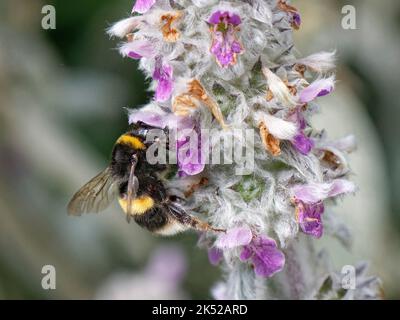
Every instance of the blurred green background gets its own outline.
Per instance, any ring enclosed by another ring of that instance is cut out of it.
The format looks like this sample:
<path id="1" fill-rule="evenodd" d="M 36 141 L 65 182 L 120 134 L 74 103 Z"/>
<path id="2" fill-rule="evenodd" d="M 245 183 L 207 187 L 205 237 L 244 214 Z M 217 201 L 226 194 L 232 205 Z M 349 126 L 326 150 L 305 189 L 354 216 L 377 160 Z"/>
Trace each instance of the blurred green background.
<path id="1" fill-rule="evenodd" d="M 126 107 L 138 107 L 150 99 L 152 94 L 147 91 L 148 82 L 138 70 L 136 62 L 120 57 L 115 49 L 117 41 L 109 39 L 104 30 L 112 23 L 129 15 L 133 1 L 82 0 L 78 1 L 0 0 L 0 298 L 65 298 L 69 299 L 100 298 L 210 298 L 209 289 L 220 276 L 218 269 L 209 265 L 205 251 L 196 247 L 197 234 L 189 233 L 166 239 L 155 237 L 133 224 L 127 224 L 122 213 L 115 205 L 102 214 L 73 218 L 67 216 L 65 206 L 75 190 L 107 165 L 110 151 L 115 140 L 127 127 Z M 353 259 L 364 258 L 371 261 L 372 271 L 382 277 L 387 298 L 400 298 L 400 187 L 400 128 L 399 124 L 400 107 L 398 86 L 400 82 L 400 3 L 395 0 L 322 1 L 312 0 L 296 0 L 295 4 L 303 15 L 303 27 L 296 33 L 299 55 L 306 55 L 321 50 L 338 50 L 338 88 L 334 96 L 321 103 L 323 113 L 314 121 L 318 128 L 327 127 L 333 138 L 355 132 L 359 141 L 359 150 L 351 157 L 355 180 L 361 189 L 358 195 L 345 201 L 338 209 L 354 231 L 354 250 L 349 254 L 329 240 L 320 242 L 331 248 L 337 266 L 353 263 Z M 41 268 L 49 263 L 57 269 L 57 289 L 46 291 L 41 288 Z M 357 30 L 345 30 L 341 27 L 342 7 L 347 4 L 355 5 L 357 16 Z M 41 29 L 42 7 L 51 3 L 56 9 L 56 30 Z M 171 281 L 164 284 L 160 264 L 178 271 Z M 172 250 L 170 258 L 164 256 Z"/>

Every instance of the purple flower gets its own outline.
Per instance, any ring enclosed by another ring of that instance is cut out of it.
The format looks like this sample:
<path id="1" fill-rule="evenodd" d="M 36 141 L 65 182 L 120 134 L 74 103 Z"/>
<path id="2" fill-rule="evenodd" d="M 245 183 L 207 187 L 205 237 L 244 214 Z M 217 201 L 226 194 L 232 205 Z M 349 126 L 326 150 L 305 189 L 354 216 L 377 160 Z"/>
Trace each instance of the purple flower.
<path id="1" fill-rule="evenodd" d="M 306 123 L 305 118 L 302 112 L 300 107 L 298 107 L 295 114 L 296 114 L 296 121 L 298 124 L 300 130 L 304 130 L 306 127 Z"/>
<path id="2" fill-rule="evenodd" d="M 275 240 L 262 235 L 253 239 L 251 243 L 243 247 L 240 258 L 243 261 L 251 260 L 254 266 L 254 270 L 256 275 L 263 277 L 271 277 L 276 273 L 281 271 L 285 263 L 285 257 L 283 253 L 278 249 Z"/>
<path id="3" fill-rule="evenodd" d="M 313 183 L 302 185 L 297 185 L 292 188 L 292 192 L 295 199 L 307 204 L 314 204 L 324 200 L 328 198 L 333 197 L 347 193 L 355 192 L 355 185 L 351 182 L 347 180 L 341 179 L 336 179 L 329 183 Z"/>
<path id="4" fill-rule="evenodd" d="M 219 264 L 222 259 L 223 255 L 223 252 L 219 248 L 213 247 L 209 249 L 208 250 L 208 257 L 211 264 L 211 265 L 216 266 Z"/>
<path id="5" fill-rule="evenodd" d="M 176 138 L 177 162 L 179 170 L 177 174 L 181 177 L 197 175 L 203 171 L 205 167 L 204 154 L 204 150 L 207 144 L 203 143 L 198 122 L 190 116 L 175 116 L 178 120 L 177 124 L 171 127 L 175 128 Z"/>
<path id="6" fill-rule="evenodd" d="M 299 224 L 301 229 L 304 233 L 312 236 L 316 238 L 320 238 L 322 236 L 323 232 L 322 215 L 324 211 L 324 205 L 322 201 L 316 203 L 310 204 L 303 203 L 302 201 L 297 201 L 296 210 L 296 219 Z"/>
<path id="7" fill-rule="evenodd" d="M 127 56 L 131 58 L 131 59 L 138 60 L 142 58 L 143 56 L 133 51 L 129 51 L 127 54 Z"/>
<path id="8" fill-rule="evenodd" d="M 251 231 L 249 227 L 248 226 L 245 226 L 241 227 L 237 227 L 230 229 L 224 234 L 220 235 L 215 244 L 218 248 L 225 249 L 230 249 L 239 246 L 248 245 L 251 241 L 253 236 Z"/>
<path id="9" fill-rule="evenodd" d="M 235 64 L 237 59 L 237 55 L 243 53 L 243 48 L 240 42 L 236 38 L 237 26 L 241 25 L 241 18 L 236 14 L 228 12 L 216 11 L 211 16 L 207 22 L 212 25 L 212 46 L 211 44 L 210 52 L 215 55 L 218 63 L 221 67 L 225 68 Z"/>
<path id="10" fill-rule="evenodd" d="M 301 131 L 300 132 L 300 133 L 296 135 L 292 141 L 292 143 L 296 150 L 300 152 L 301 154 L 306 155 L 311 151 L 314 146 L 314 142 Z"/>
<path id="11" fill-rule="evenodd" d="M 142 14 L 146 13 L 147 11 L 151 9 L 154 4 L 155 4 L 156 0 L 136 0 L 132 10 L 132 13 L 136 12 Z"/>
<path id="12" fill-rule="evenodd" d="M 301 22 L 301 17 L 299 13 L 297 12 L 293 12 L 292 15 L 292 21 L 291 23 L 294 29 L 298 30 L 300 28 Z"/>
<path id="13" fill-rule="evenodd" d="M 121 55 L 125 57 L 129 57 L 133 59 L 141 59 L 142 57 L 149 58 L 153 57 L 155 53 L 154 46 L 154 44 L 147 40 L 135 40 L 128 42 L 123 45 L 119 48 Z"/>
<path id="14" fill-rule="evenodd" d="M 352 182 L 342 179 L 337 179 L 329 183 L 314 183 L 303 185 L 297 185 L 292 188 L 292 192 L 294 197 L 294 202 L 296 206 L 296 218 L 303 232 L 316 238 L 321 238 L 323 231 L 323 227 L 321 217 L 324 211 L 324 206 L 323 201 L 328 198 L 355 191 L 355 187 Z"/>
<path id="15" fill-rule="evenodd" d="M 277 244 L 274 240 L 262 235 L 254 237 L 251 230 L 248 226 L 244 226 L 240 227 L 236 227 L 229 230 L 224 234 L 220 235 L 214 245 L 219 249 L 230 249 L 238 247 L 242 247 L 240 258 L 243 261 L 251 260 L 254 266 L 254 270 L 257 275 L 265 277 L 270 277 L 274 274 L 282 270 L 285 262 L 284 254 L 277 248 Z"/>
<path id="16" fill-rule="evenodd" d="M 215 25 L 217 25 L 221 23 L 225 23 L 231 24 L 235 26 L 237 26 L 241 24 L 241 19 L 237 14 L 233 14 L 229 12 L 225 11 L 226 12 L 219 11 L 215 11 L 211 16 L 208 21 L 208 23 Z"/>
<path id="17" fill-rule="evenodd" d="M 324 79 L 320 79 L 315 81 L 310 85 L 301 91 L 299 99 L 302 104 L 307 103 L 313 100 L 318 97 L 321 97 L 327 95 L 333 91 L 334 87 L 334 83 L 335 81 L 333 75 L 332 77 Z"/>
<path id="18" fill-rule="evenodd" d="M 167 126 L 168 122 L 169 115 L 164 115 L 153 112 L 147 111 L 138 111 L 130 114 L 129 119 L 129 124 L 135 123 L 138 122 L 142 122 L 151 126 L 161 128 L 163 129 Z"/>
<path id="19" fill-rule="evenodd" d="M 301 24 L 301 17 L 298 11 L 295 7 L 290 5 L 284 0 L 279 0 L 278 3 L 278 8 L 286 12 L 287 12 L 291 19 L 291 24 L 294 29 L 298 30 Z"/>
<path id="20" fill-rule="evenodd" d="M 198 125 L 195 121 L 188 121 L 185 128 L 181 127 L 177 132 L 177 160 L 179 169 L 178 173 L 180 177 L 196 175 L 200 173 L 204 170 L 205 166 L 204 155 L 204 145 Z M 190 117 L 186 117 L 187 119 L 191 119 Z"/>
<path id="21" fill-rule="evenodd" d="M 298 132 L 297 133 L 291 141 L 292 145 L 294 146 L 297 151 L 304 155 L 306 155 L 311 151 L 314 146 L 314 143 L 312 139 L 308 137 L 304 134 L 304 131 L 307 125 L 306 122 L 305 118 L 301 110 L 301 107 L 297 107 L 293 113 L 289 116 L 289 120 L 294 122 L 297 124 L 297 128 Z"/>
<path id="22" fill-rule="evenodd" d="M 173 69 L 170 65 L 163 63 L 161 57 L 156 57 L 155 69 L 153 75 L 154 80 L 158 81 L 158 84 L 156 88 L 155 97 L 156 101 L 161 102 L 168 100 L 171 96 L 173 88 Z"/>

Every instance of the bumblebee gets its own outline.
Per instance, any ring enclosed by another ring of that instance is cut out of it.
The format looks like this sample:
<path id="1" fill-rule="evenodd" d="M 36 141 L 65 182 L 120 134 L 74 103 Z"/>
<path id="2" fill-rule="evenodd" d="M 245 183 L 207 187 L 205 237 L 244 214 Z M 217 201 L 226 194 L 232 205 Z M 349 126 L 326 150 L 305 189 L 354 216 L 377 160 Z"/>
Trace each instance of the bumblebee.
<path id="1" fill-rule="evenodd" d="M 149 130 L 155 128 L 140 122 L 132 125 L 127 132 L 118 138 L 112 150 L 111 162 L 107 168 L 92 179 L 75 193 L 68 205 L 68 214 L 76 216 L 91 212 L 97 213 L 107 208 L 116 197 L 129 222 L 132 218 L 140 226 L 156 234 L 165 235 L 172 235 L 192 228 L 201 231 L 214 231 L 219 232 L 224 230 L 214 228 L 208 224 L 189 214 L 183 208 L 177 196 L 169 195 L 162 181 L 161 176 L 167 169 L 167 165 L 161 164 L 149 164 L 146 160 L 146 149 L 156 141 L 147 142 L 146 137 Z"/>

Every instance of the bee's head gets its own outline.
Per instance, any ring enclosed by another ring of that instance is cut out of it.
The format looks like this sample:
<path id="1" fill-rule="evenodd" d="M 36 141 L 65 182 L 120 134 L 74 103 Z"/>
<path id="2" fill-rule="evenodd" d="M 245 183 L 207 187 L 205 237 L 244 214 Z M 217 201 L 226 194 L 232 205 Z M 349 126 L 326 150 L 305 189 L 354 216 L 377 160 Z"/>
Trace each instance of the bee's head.
<path id="1" fill-rule="evenodd" d="M 152 144 L 155 143 L 162 141 L 166 141 L 168 146 L 168 128 L 163 129 L 159 127 L 152 126 L 143 122 L 139 121 L 140 122 L 133 123 L 129 128 L 129 134 L 135 136 L 139 138 L 144 142 L 147 147 Z"/>
<path id="2" fill-rule="evenodd" d="M 129 132 L 134 135 L 139 137 L 145 140 L 150 130 L 161 130 L 165 132 L 168 130 L 166 129 L 162 129 L 158 127 L 152 126 L 143 122 L 139 121 L 135 123 L 132 123 L 129 128 Z"/>

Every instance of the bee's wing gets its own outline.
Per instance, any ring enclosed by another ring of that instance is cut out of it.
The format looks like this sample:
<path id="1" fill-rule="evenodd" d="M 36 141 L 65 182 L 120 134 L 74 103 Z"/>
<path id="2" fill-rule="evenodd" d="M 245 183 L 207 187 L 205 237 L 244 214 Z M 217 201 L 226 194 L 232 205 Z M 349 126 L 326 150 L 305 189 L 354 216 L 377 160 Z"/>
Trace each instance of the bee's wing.
<path id="1" fill-rule="evenodd" d="M 108 166 L 107 168 L 88 182 L 79 190 L 75 194 L 68 205 L 68 214 L 77 216 L 82 214 L 91 212 L 96 213 L 102 211 L 107 208 L 110 203 L 115 199 L 117 192 L 117 185 L 116 181 L 112 176 L 110 168 Z"/>

